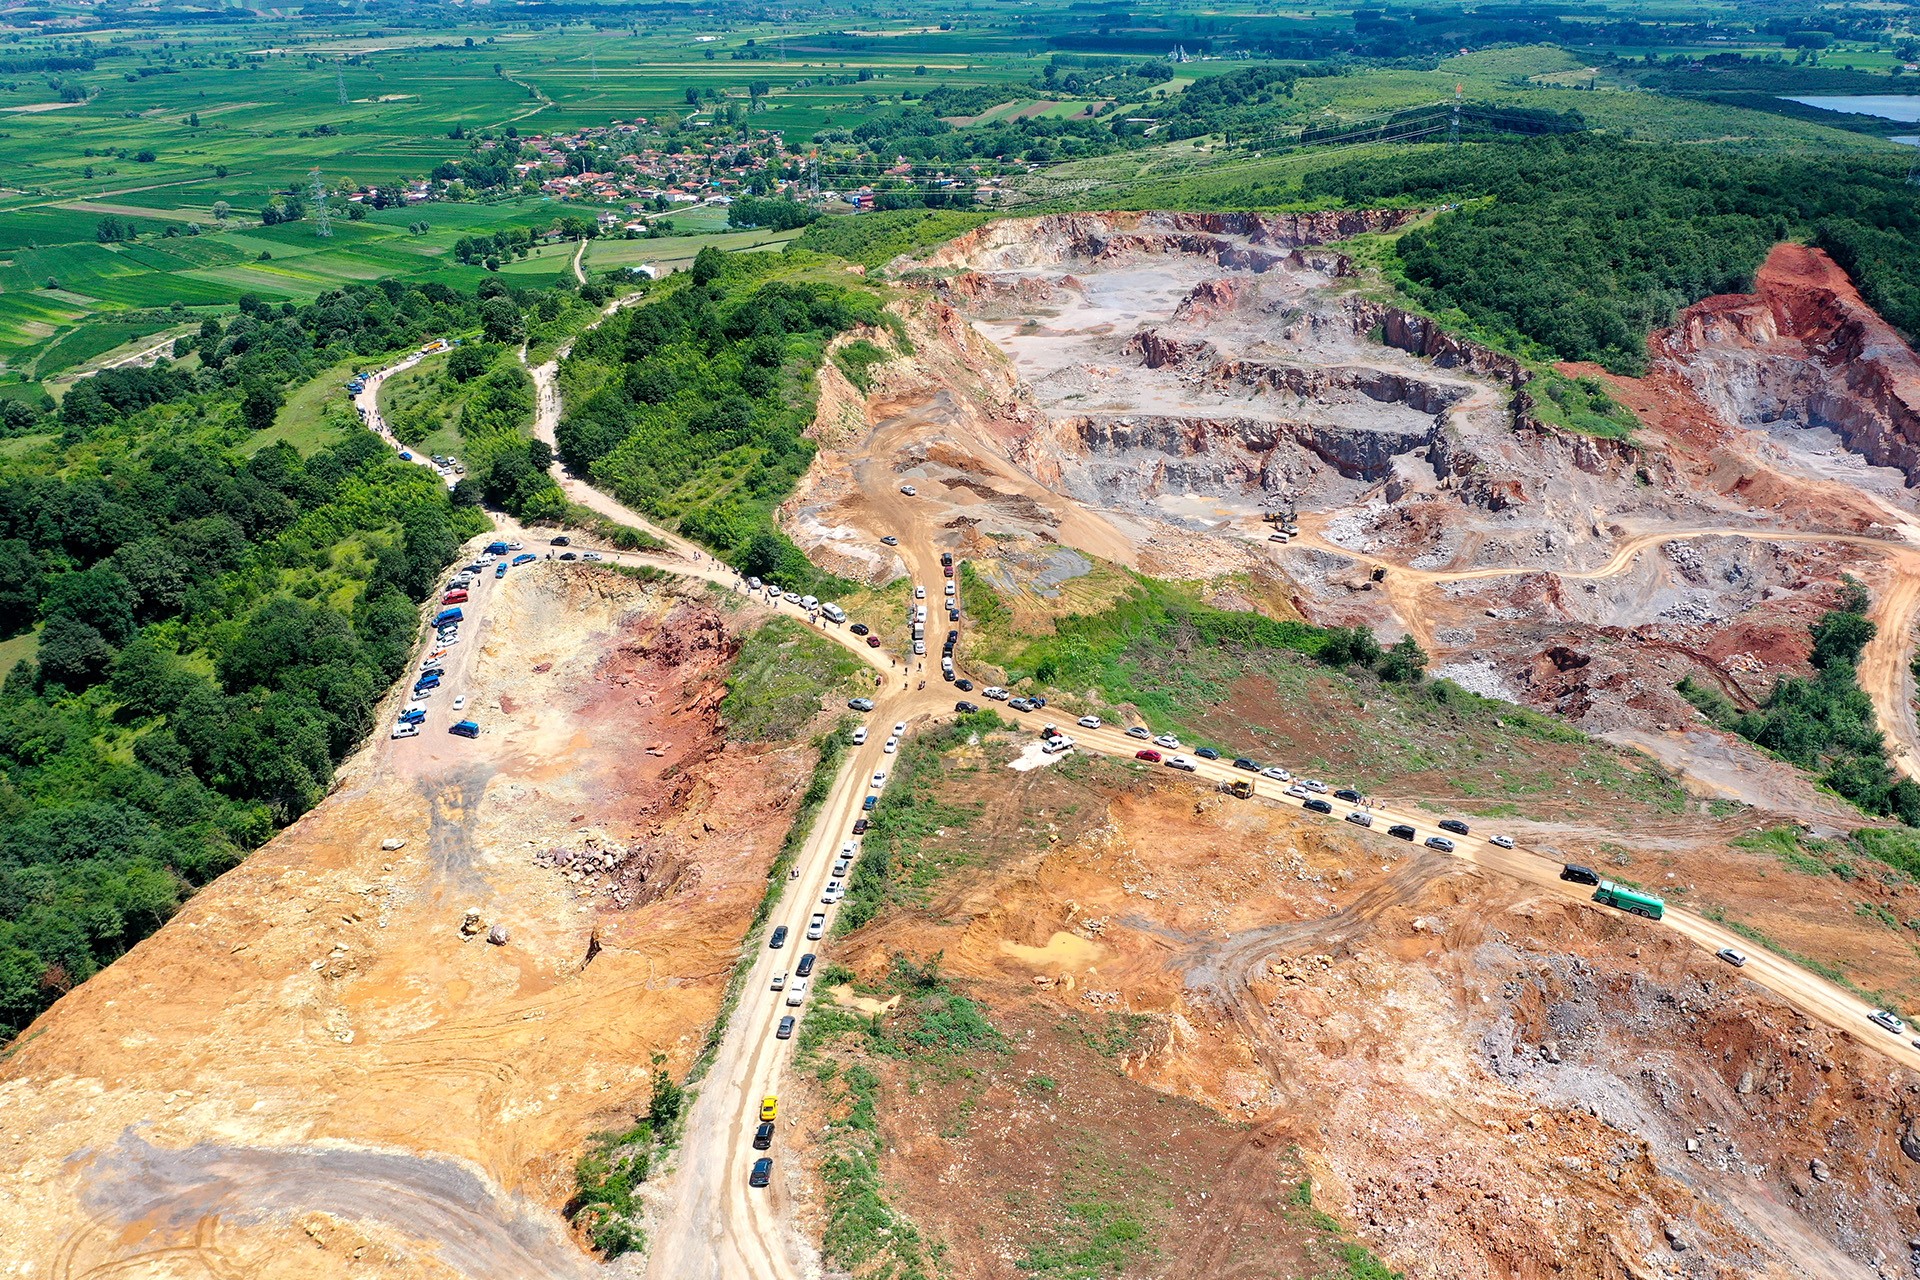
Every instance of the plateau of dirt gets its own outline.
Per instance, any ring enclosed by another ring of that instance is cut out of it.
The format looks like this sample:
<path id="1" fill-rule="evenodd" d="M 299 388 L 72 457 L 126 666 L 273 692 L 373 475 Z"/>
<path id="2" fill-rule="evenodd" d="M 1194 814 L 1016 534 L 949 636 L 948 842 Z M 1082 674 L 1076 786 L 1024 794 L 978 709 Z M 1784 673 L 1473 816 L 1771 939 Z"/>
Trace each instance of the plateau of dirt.
<path id="1" fill-rule="evenodd" d="M 1129 762 L 1070 760 L 1052 768 L 1009 772 L 1019 742 L 994 738 L 951 755 L 933 796 L 981 816 L 922 842 L 917 859 L 952 870 L 923 901 L 902 903 L 850 939 L 843 960 L 878 981 L 896 953 L 940 961 L 1001 1028 L 1009 1047 L 971 1052 L 958 1069 L 861 1054 L 886 1085 L 884 1169 L 900 1210 L 945 1244 L 956 1277 L 992 1277 L 1072 1221 L 1064 1207 L 1094 1198 L 1134 1213 L 1149 1229 L 1124 1274 L 1150 1276 L 1319 1274 L 1298 1261 L 1311 1234 L 1289 1195 L 1296 1179 L 1390 1264 L 1412 1277 L 1905 1276 L 1920 1190 L 1920 1082 L 1841 1035 L 1805 1022 L 1715 959 L 1635 921 L 1590 910 L 1409 846 L 1401 852 L 1286 810 L 1233 800 Z M 1652 825 L 1633 873 L 1735 903 L 1802 894 L 1862 951 L 1887 944 L 1847 911 L 1844 883 L 1792 874 L 1726 842 L 1733 828 L 1653 813 L 1622 790 L 1611 795 L 1622 821 Z M 1306 708 L 1271 722 L 1303 751 L 1339 750 Z M 1548 762 L 1570 766 L 1569 748 L 1542 747 Z"/>
<path id="2" fill-rule="evenodd" d="M 683 1074 L 715 1016 L 739 941 L 811 768 L 806 750 L 730 745 L 717 709 L 736 644 L 731 622 L 696 592 L 649 586 L 591 567 L 548 563 L 485 585 L 480 622 L 452 660 L 483 736 L 377 740 L 349 762 L 327 801 L 189 903 L 165 928 L 44 1014 L 12 1047 L 0 1071 L 0 1274 L 73 1280 L 97 1276 L 589 1276 L 596 1268 L 560 1219 L 583 1137 L 644 1113 L 656 1061 Z"/>

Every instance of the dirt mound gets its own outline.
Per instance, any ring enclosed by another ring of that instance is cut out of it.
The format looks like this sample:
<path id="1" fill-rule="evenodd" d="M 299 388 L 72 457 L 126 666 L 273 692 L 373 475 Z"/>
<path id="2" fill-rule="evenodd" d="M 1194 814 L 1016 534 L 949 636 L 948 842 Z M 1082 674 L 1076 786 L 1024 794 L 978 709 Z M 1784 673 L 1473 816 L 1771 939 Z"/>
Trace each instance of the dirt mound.
<path id="1" fill-rule="evenodd" d="M 735 641 L 709 604 L 589 567 L 542 564 L 501 581 L 466 644 L 479 648 L 463 681 L 481 738 L 377 739 L 346 765 L 337 791 L 304 819 L 196 897 L 166 927 L 35 1022 L 0 1069 L 0 1102 L 15 1140 L 0 1148 L 0 1234 L 8 1257 L 67 1279 L 192 1255 L 216 1272 L 341 1276 L 372 1258 L 391 1276 L 586 1276 L 592 1269 L 558 1217 L 582 1138 L 644 1109 L 655 1053 L 684 1070 L 716 1010 L 741 934 L 808 773 L 803 751 L 739 749 L 724 742 L 717 710 Z M 493 925 L 505 927 L 504 946 L 483 940 Z"/>

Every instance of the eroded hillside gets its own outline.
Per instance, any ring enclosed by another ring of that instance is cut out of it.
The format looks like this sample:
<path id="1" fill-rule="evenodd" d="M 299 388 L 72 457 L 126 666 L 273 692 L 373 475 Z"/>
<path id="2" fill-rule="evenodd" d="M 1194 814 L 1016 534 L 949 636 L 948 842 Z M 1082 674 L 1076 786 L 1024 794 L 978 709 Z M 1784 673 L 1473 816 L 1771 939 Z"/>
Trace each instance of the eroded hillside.
<path id="1" fill-rule="evenodd" d="M 0 1092 L 0 1236 L 11 1275 L 346 1275 L 376 1268 L 395 1276 L 586 1276 L 594 1266 L 560 1221 L 582 1139 L 643 1112 L 656 1061 L 682 1074 L 697 1053 L 810 765 L 807 748 L 729 744 L 718 710 L 737 643 L 733 623 L 697 591 L 647 586 L 600 569 L 546 564 L 494 585 L 485 618 L 452 660 L 484 735 L 376 742 L 355 757 L 323 805 L 197 897 L 157 935 L 39 1019 L 6 1057 Z"/>
<path id="2" fill-rule="evenodd" d="M 993 735 L 947 753 L 915 799 L 939 807 L 940 823 L 895 847 L 889 905 L 842 953 L 862 999 L 893 1001 L 874 1030 L 849 1021 L 826 1042 L 842 1069 L 814 1091 L 830 1115 L 854 1063 L 880 1080 L 884 1174 L 895 1208 L 944 1245 L 956 1276 L 991 1276 L 1093 1251 L 1142 1276 L 1310 1274 L 1341 1256 L 1339 1233 L 1307 1207 L 1322 1206 L 1408 1276 L 1861 1276 L 1902 1273 L 1920 1179 L 1920 1084 L 1842 1035 L 1804 1021 L 1720 962 L 1661 933 L 1428 853 L 1275 808 L 1232 800 L 1137 763 L 1076 759 L 1015 773 L 1021 743 Z M 1742 910 L 1803 893 L 1843 947 L 1883 947 L 1871 922 L 1845 923 L 1846 885 L 1793 874 L 1765 855 L 1729 845 L 1738 826 L 1672 816 L 1620 786 L 1586 788 L 1624 823 L 1646 823 L 1660 835 L 1633 850 L 1634 873 Z M 978 1005 L 997 1034 L 955 1037 L 961 1023 L 924 976 L 927 962 Z M 1309 709 L 1262 720 L 1306 756 L 1332 746 Z M 1519 738 L 1510 742 L 1565 768 L 1574 749 Z"/>

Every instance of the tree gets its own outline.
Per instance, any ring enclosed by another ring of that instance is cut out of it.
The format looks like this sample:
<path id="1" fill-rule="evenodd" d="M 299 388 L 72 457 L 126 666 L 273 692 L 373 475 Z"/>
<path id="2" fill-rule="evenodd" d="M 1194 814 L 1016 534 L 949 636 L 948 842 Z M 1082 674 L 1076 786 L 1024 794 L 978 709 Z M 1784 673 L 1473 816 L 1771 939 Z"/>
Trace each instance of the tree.
<path id="1" fill-rule="evenodd" d="M 1866 644 L 1872 640 L 1877 630 L 1876 624 L 1858 612 L 1836 611 L 1826 614 L 1809 628 L 1814 639 L 1810 661 L 1815 668 L 1824 669 L 1838 664 L 1855 665 Z"/>
<path id="2" fill-rule="evenodd" d="M 196 110 L 190 113 L 187 121 L 187 125 L 192 128 L 198 128 L 202 124 Z"/>
<path id="3" fill-rule="evenodd" d="M 785 556 L 785 546 L 780 538 L 774 534 L 763 530 L 754 534 L 741 561 L 743 571 L 752 576 L 767 578 L 776 573 Z"/>
<path id="4" fill-rule="evenodd" d="M 129 221 L 117 216 L 108 216 L 100 220 L 96 225 L 96 240 L 101 243 L 114 243 L 132 240 L 136 235 L 135 229 Z"/>
<path id="5" fill-rule="evenodd" d="M 1410 633 L 1391 646 L 1381 660 L 1379 672 L 1382 679 L 1393 682 L 1413 684 L 1419 682 L 1423 677 L 1428 657 Z"/>
<path id="6" fill-rule="evenodd" d="M 690 87 L 684 91 L 684 99 L 687 105 L 697 107 L 700 101 L 700 92 L 698 88 Z"/>
<path id="7" fill-rule="evenodd" d="M 489 363 L 488 355 L 483 348 L 472 344 L 464 344 L 453 351 L 448 358 L 447 372 L 456 382 L 465 383 L 485 373 Z"/>
<path id="8" fill-rule="evenodd" d="M 156 153 L 150 149 L 143 148 L 137 152 L 134 158 L 137 163 L 153 163 L 157 158 Z"/>
<path id="9" fill-rule="evenodd" d="M 684 1105 L 684 1091 L 664 1069 L 658 1069 L 653 1081 L 649 1113 L 656 1139 L 664 1141 L 669 1131 L 680 1115 Z"/>
<path id="10" fill-rule="evenodd" d="M 231 207 L 228 201 L 222 200 L 216 201 L 212 208 L 213 215 L 217 221 L 225 221 L 230 216 Z"/>
<path id="11" fill-rule="evenodd" d="M 480 313 L 484 337 L 487 341 L 505 344 L 517 344 L 527 337 L 521 311 L 508 297 L 491 297 L 481 304 Z"/>
<path id="12" fill-rule="evenodd" d="M 261 431 L 273 426 L 284 398 L 278 388 L 263 382 L 254 382 L 247 386 L 241 405 L 241 420 L 250 430 Z"/>

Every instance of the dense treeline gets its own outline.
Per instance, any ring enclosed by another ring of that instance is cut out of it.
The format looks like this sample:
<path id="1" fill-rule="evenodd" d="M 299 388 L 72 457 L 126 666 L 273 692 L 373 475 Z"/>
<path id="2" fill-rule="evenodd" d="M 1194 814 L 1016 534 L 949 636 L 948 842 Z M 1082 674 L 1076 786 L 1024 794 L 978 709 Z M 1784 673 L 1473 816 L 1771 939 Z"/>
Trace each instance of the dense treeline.
<path id="1" fill-rule="evenodd" d="M 729 208 L 728 221 L 730 226 L 787 230 L 807 226 L 822 216 L 818 210 L 786 197 L 761 198 L 749 196 L 742 196 L 735 199 Z"/>
<path id="2" fill-rule="evenodd" d="M 1654 149 L 1587 134 L 1355 160 L 1305 176 L 1304 192 L 1358 206 L 1397 201 L 1472 203 L 1400 238 L 1398 257 L 1406 288 L 1429 306 L 1459 311 L 1488 335 L 1549 357 L 1597 360 L 1621 372 L 1641 369 L 1648 330 L 1668 323 L 1677 309 L 1714 293 L 1745 290 L 1773 243 L 1804 235 L 1833 252 L 1884 316 L 1910 334 L 1920 334 L 1920 217 L 1902 168 L 1820 158 L 1750 156 L 1700 149 Z"/>
<path id="3" fill-rule="evenodd" d="M 69 458 L 94 472 L 89 477 L 9 476 L 0 487 L 0 532 L 7 612 L 15 626 L 36 595 L 42 627 L 38 661 L 14 668 L 0 695 L 0 1036 L 10 1035 L 60 994 L 155 929 L 193 887 L 205 883 L 323 796 L 334 764 L 367 729 L 374 704 L 404 668 L 417 625 L 416 605 L 462 540 L 481 527 L 477 514 L 457 512 L 429 472 L 400 462 L 370 434 L 304 458 L 283 444 L 243 457 L 214 445 L 157 439 L 133 450 L 79 448 Z"/>
<path id="4" fill-rule="evenodd" d="M 328 408 L 336 444 L 304 455 L 285 443 L 252 444 L 290 387 L 349 354 L 374 356 L 478 319 L 485 304 L 438 288 L 394 285 L 336 291 L 305 307 L 272 307 L 251 298 L 228 324 L 210 321 L 178 347 L 199 363 L 110 370 L 76 383 L 52 418 L 59 435 L 0 466 L 0 633 L 14 636 L 38 624 L 36 657 L 13 668 L 0 692 L 0 1036 L 11 1035 L 49 1003 L 156 928 L 182 899 L 322 798 L 336 763 L 367 732 L 374 704 L 406 666 L 422 601 L 462 541 L 485 527 L 479 512 L 456 506 L 433 474 L 399 461 L 338 402 Z"/>
<path id="5" fill-rule="evenodd" d="M 1719 691 L 1684 678 L 1677 689 L 1709 719 L 1816 774 L 1822 783 L 1870 814 L 1896 816 L 1909 825 L 1920 825 L 1920 784 L 1893 775 L 1870 697 L 1858 686 L 1857 662 L 1877 627 L 1866 615 L 1867 592 L 1850 583 L 1842 603 L 1812 625 L 1811 678 L 1786 677 L 1779 680 L 1760 708 L 1741 713 Z"/>
<path id="6" fill-rule="evenodd" d="M 805 255 L 726 254 L 703 248 L 689 272 L 661 286 L 659 299 L 617 315 L 580 338 L 562 372 L 570 412 L 558 426 L 557 441 L 567 463 L 638 509 L 677 525 L 684 534 L 783 584 L 817 581 L 817 571 L 772 526 L 771 511 L 791 490 L 814 456 L 814 447 L 802 434 L 811 417 L 813 377 L 830 337 L 855 326 L 885 323 L 875 294 L 832 284 L 767 277 L 806 267 Z"/>

